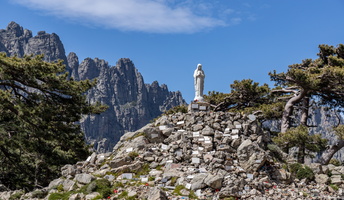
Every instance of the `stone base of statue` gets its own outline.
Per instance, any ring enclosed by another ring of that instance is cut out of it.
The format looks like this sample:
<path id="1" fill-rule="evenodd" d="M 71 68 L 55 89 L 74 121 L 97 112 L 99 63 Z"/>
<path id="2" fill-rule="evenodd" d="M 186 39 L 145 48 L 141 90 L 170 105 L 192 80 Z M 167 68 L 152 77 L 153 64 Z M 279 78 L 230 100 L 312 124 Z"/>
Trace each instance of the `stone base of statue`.
<path id="1" fill-rule="evenodd" d="M 189 104 L 188 111 L 191 112 L 198 112 L 203 111 L 205 112 L 210 110 L 210 104 L 206 102 L 197 101 L 193 101 Z"/>
<path id="2" fill-rule="evenodd" d="M 194 98 L 194 102 L 205 102 L 203 97 L 201 96 L 197 96 Z"/>

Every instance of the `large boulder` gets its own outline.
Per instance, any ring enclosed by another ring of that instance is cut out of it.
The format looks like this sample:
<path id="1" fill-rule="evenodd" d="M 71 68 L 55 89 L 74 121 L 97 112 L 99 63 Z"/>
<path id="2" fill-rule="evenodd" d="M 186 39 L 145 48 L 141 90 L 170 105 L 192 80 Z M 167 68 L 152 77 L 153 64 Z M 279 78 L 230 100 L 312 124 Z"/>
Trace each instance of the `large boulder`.
<path id="1" fill-rule="evenodd" d="M 194 176 L 191 182 L 191 189 L 194 190 L 201 189 L 207 186 L 206 185 L 204 182 L 205 179 L 208 175 L 204 173 L 201 173 L 199 174 L 194 175 Z"/>
<path id="2" fill-rule="evenodd" d="M 329 179 L 328 175 L 324 174 L 315 174 L 315 182 L 319 184 L 326 184 L 328 183 L 330 179 Z"/>
<path id="3" fill-rule="evenodd" d="M 204 180 L 204 183 L 210 187 L 214 189 L 220 189 L 222 187 L 223 177 L 223 176 L 219 174 L 215 175 L 213 175 L 209 174 Z"/>
<path id="4" fill-rule="evenodd" d="M 249 139 L 247 139 L 238 147 L 237 151 L 237 155 L 239 162 L 240 166 L 248 172 L 255 172 L 263 166 L 266 161 L 268 157 L 267 153 L 262 149 L 260 148 L 258 144 L 253 142 Z"/>
<path id="5" fill-rule="evenodd" d="M 87 184 L 94 180 L 95 178 L 94 176 L 90 174 L 82 173 L 83 174 L 78 174 L 76 175 L 74 180 L 82 184 Z"/>

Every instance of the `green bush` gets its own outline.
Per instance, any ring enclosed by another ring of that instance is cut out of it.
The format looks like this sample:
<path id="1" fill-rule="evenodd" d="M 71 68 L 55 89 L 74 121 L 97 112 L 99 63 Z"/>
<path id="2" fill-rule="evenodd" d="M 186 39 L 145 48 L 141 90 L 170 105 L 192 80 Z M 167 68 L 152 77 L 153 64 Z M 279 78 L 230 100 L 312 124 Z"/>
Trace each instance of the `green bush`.
<path id="1" fill-rule="evenodd" d="M 148 175 L 150 171 L 149 163 L 148 165 L 147 163 L 145 164 L 136 172 L 135 171 L 136 177 L 138 177 L 142 175 Z"/>
<path id="2" fill-rule="evenodd" d="M 311 168 L 307 167 L 309 166 L 304 166 L 304 167 L 299 169 L 296 174 L 296 176 L 298 179 L 302 179 L 307 178 L 309 180 L 313 180 L 314 178 L 314 173 Z"/>
<path id="3" fill-rule="evenodd" d="M 181 190 L 186 189 L 185 187 L 184 185 L 179 185 L 177 186 L 176 186 L 173 192 L 173 194 L 181 196 L 182 194 L 181 195 Z M 189 190 L 187 189 L 190 193 L 188 196 L 190 199 L 198 199 L 197 195 L 193 192 L 195 191 Z"/>
<path id="4" fill-rule="evenodd" d="M 172 177 L 171 180 L 171 185 L 175 186 L 173 185 L 175 185 L 178 178 L 179 177 Z"/>
<path id="5" fill-rule="evenodd" d="M 330 164 L 332 164 L 336 166 L 341 166 L 341 162 L 339 160 L 332 158 L 329 163 Z"/>
<path id="6" fill-rule="evenodd" d="M 50 194 L 48 200 L 68 200 L 71 194 L 71 192 L 66 192 L 68 193 L 54 193 Z"/>
<path id="7" fill-rule="evenodd" d="M 139 154 L 137 152 L 133 151 L 131 151 L 128 155 L 130 158 L 134 160 L 138 155 L 139 157 Z"/>
<path id="8" fill-rule="evenodd" d="M 24 191 L 18 191 L 20 192 L 16 192 L 10 196 L 9 200 L 15 200 L 20 199 L 20 198 L 24 193 Z"/>
<path id="9" fill-rule="evenodd" d="M 95 184 L 95 191 L 99 193 L 100 193 L 100 195 L 104 198 L 106 198 L 112 194 L 112 190 L 111 183 L 106 179 L 98 179 L 92 182 L 96 183 Z"/>
<path id="10" fill-rule="evenodd" d="M 333 190 L 338 191 L 339 189 L 339 187 L 338 186 L 334 184 L 331 184 L 329 185 Z"/>
<path id="11" fill-rule="evenodd" d="M 128 192 L 127 191 L 123 191 L 118 197 L 118 199 L 127 198 L 128 196 Z"/>
<path id="12" fill-rule="evenodd" d="M 307 166 L 303 166 L 302 164 L 298 163 L 294 163 L 289 165 L 289 171 L 297 177 L 295 178 L 301 179 L 305 179 L 305 178 L 309 180 L 313 180 L 314 178 L 314 173 L 311 168 L 310 168 Z"/>
<path id="13" fill-rule="evenodd" d="M 303 167 L 302 166 L 300 163 L 292 163 L 294 164 L 290 164 L 289 167 L 289 171 L 292 173 L 296 174 L 299 169 Z"/>
<path id="14" fill-rule="evenodd" d="M 58 185 L 56 189 L 60 192 L 63 192 L 64 191 L 63 186 L 63 184 L 59 184 L 61 185 Z"/>
<path id="15" fill-rule="evenodd" d="M 188 109 L 186 105 L 178 105 L 180 106 L 176 106 L 167 111 L 166 110 L 164 114 L 167 115 L 173 114 L 181 112 L 182 113 L 187 113 L 188 111 Z"/>

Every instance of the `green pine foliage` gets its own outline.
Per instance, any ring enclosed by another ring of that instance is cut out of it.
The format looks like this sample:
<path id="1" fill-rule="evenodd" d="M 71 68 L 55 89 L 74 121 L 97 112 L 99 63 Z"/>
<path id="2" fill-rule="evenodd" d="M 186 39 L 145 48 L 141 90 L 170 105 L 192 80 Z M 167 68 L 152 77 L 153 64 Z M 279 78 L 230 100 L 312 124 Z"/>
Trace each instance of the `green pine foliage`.
<path id="1" fill-rule="evenodd" d="M 68 163 L 75 163 L 76 161 L 85 159 L 89 154 L 88 147 L 85 143 L 84 138 L 84 133 L 81 132 L 80 127 L 76 122 L 80 120 L 83 114 L 101 113 L 107 107 L 99 104 L 91 105 L 86 102 L 85 92 L 96 84 L 95 80 L 76 81 L 70 78 L 61 61 L 53 63 L 48 63 L 43 61 L 43 56 L 27 56 L 23 58 L 8 57 L 3 52 L 0 56 L 0 135 L 1 139 L 0 144 L 0 156 L 1 160 L 0 171 L 0 182 L 12 189 L 22 188 L 29 189 L 46 186 L 52 179 L 57 177 L 60 167 Z"/>
<path id="2" fill-rule="evenodd" d="M 340 125 L 336 126 L 338 127 L 333 128 L 333 129 L 335 133 L 339 138 L 339 139 L 343 140 L 344 138 L 344 125 L 342 124 Z"/>
<path id="3" fill-rule="evenodd" d="M 179 105 L 174 107 L 173 107 L 170 109 L 164 112 L 165 115 L 168 115 L 178 113 L 178 112 L 183 113 L 187 113 L 188 111 L 188 109 L 186 105 Z"/>
<path id="4" fill-rule="evenodd" d="M 297 178 L 301 180 L 301 179 L 314 180 L 315 175 L 313 171 L 310 167 L 303 165 L 299 163 L 293 163 L 289 165 L 288 164 L 289 171 Z"/>
<path id="5" fill-rule="evenodd" d="M 276 144 L 282 148 L 285 152 L 288 152 L 290 148 L 294 147 L 298 147 L 298 162 L 303 163 L 304 161 L 305 156 L 312 156 L 312 154 L 307 153 L 310 152 L 319 152 L 323 151 L 326 147 L 327 143 L 327 139 L 322 139 L 320 135 L 318 134 L 314 135 L 310 135 L 308 129 L 308 127 L 302 125 L 295 128 L 290 128 L 287 132 L 283 133 L 279 133 L 278 136 L 274 137 L 273 140 Z"/>
<path id="6" fill-rule="evenodd" d="M 215 111 L 223 110 L 224 111 L 250 113 L 259 113 L 261 119 L 266 120 L 273 119 L 277 119 L 281 117 L 285 102 L 280 101 L 276 101 L 275 94 L 270 94 L 271 90 L 267 84 L 259 85 L 259 82 L 254 82 L 250 79 L 244 79 L 240 81 L 236 80 L 230 85 L 231 91 L 230 93 L 223 93 L 214 91 L 208 92 L 208 95 L 203 95 L 206 101 L 211 104 L 215 107 Z"/>

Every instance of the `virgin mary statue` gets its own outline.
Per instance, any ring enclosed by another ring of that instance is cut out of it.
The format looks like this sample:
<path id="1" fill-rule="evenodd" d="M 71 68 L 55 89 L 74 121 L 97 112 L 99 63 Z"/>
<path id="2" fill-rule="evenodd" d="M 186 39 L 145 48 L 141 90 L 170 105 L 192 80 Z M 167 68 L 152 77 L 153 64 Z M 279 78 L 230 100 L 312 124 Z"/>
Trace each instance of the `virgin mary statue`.
<path id="1" fill-rule="evenodd" d="M 200 102 L 204 101 L 203 97 L 204 83 L 205 75 L 203 70 L 202 69 L 202 65 L 198 63 L 197 68 L 194 72 L 194 76 L 193 74 L 194 79 L 195 95 L 194 101 L 200 101 Z"/>

